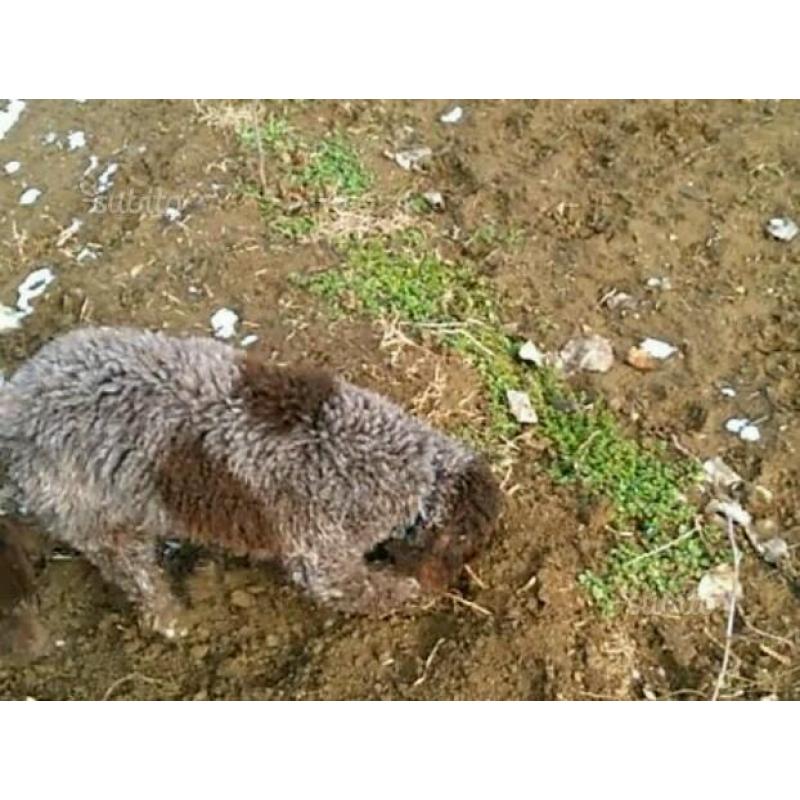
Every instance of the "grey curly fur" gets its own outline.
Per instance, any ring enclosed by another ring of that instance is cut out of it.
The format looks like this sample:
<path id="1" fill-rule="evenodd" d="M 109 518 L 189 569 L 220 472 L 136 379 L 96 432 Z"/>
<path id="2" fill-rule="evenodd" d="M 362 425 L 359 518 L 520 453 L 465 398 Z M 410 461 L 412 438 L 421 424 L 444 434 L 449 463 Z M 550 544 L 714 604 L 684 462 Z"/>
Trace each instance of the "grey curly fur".
<path id="1" fill-rule="evenodd" d="M 124 589 L 158 629 L 174 636 L 178 611 L 157 560 L 156 538 L 175 538 L 224 547 L 234 553 L 279 561 L 292 579 L 320 600 L 354 611 L 384 611 L 418 595 L 422 589 L 443 588 L 489 535 L 501 508 L 499 490 L 484 462 L 464 445 L 438 433 L 377 394 L 320 371 L 271 367 L 215 340 L 126 329 L 90 328 L 66 333 L 47 344 L 0 389 L 0 452 L 25 509 L 55 536 L 84 553 L 109 580 Z M 365 555 L 380 549 L 393 565 L 369 563 Z"/>

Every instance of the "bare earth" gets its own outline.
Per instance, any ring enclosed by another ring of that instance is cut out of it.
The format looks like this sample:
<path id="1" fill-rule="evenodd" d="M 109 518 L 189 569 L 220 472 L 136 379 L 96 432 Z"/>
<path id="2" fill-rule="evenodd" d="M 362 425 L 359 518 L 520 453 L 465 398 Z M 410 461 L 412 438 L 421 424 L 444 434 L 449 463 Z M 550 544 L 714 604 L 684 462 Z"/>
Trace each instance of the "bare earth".
<path id="1" fill-rule="evenodd" d="M 800 356 L 800 238 L 785 244 L 766 237 L 763 223 L 776 214 L 800 218 L 800 103 L 763 102 L 464 102 L 465 120 L 449 127 L 438 120 L 448 102 L 273 103 L 308 137 L 338 128 L 355 144 L 375 179 L 381 217 L 350 223 L 368 228 L 393 223 L 410 192 L 440 191 L 447 207 L 425 219 L 451 246 L 452 257 L 472 233 L 493 225 L 506 233 L 469 246 L 503 297 L 508 326 L 546 349 L 557 348 L 585 327 L 610 338 L 619 356 L 645 335 L 678 344 L 683 354 L 656 372 L 638 372 L 619 361 L 608 374 L 580 379 L 607 399 L 631 436 L 659 436 L 700 458 L 722 455 L 754 488 L 747 502 L 763 530 L 780 532 L 794 554 L 800 539 Z M 575 490 L 555 487 L 539 464 L 547 457 L 534 433 L 522 442 L 507 480 L 508 506 L 494 545 L 474 563 L 458 594 L 378 620 L 350 618 L 316 607 L 269 568 L 202 553 L 182 577 L 195 624 L 187 640 L 176 645 L 139 630 L 134 610 L 84 561 L 30 530 L 7 534 L 30 553 L 33 597 L 9 619 L 14 591 L 0 594 L 0 697 L 22 699 L 468 699 L 709 698 L 718 679 L 725 637 L 725 614 L 701 612 L 696 605 L 637 609 L 606 619 L 592 607 L 575 577 L 600 559 L 610 543 L 601 508 Z M 280 361 L 326 363 L 443 426 L 458 425 L 480 401 L 480 385 L 469 367 L 440 348 L 392 341 L 385 328 L 357 317 L 329 322 L 316 302 L 287 283 L 288 275 L 337 263 L 325 238 L 295 244 L 269 232 L 256 201 L 241 188 L 259 178 L 258 160 L 226 123 L 224 103 L 32 101 L 0 144 L 0 302 L 14 306 L 17 287 L 32 270 L 48 265 L 57 277 L 19 329 L 0 334 L 0 366 L 7 374 L 51 336 L 81 324 L 123 324 L 209 333 L 212 313 L 225 306 L 240 314 L 239 335 L 257 334 L 255 349 Z M 800 600 L 750 553 L 744 553 L 741 606 L 723 698 L 799 697 Z M 409 130 L 434 153 L 426 173 L 405 172 L 383 155 Z M 759 421 L 761 440 L 747 444 L 724 430 L 724 422 L 735 415 Z M 611 311 L 600 301 L 613 289 L 631 294 L 635 312 Z M 115 162 L 105 205 L 91 207 L 98 177 Z M 31 207 L 18 204 L 26 186 L 44 192 Z M 68 132 L 85 131 L 87 145 L 69 150 Z M 163 215 L 169 201 L 183 209 L 178 219 Z M 73 236 L 61 235 L 75 218 L 83 223 Z M 648 286 L 648 279 L 665 277 L 672 288 Z M 10 176 L 2 166 L 13 159 L 23 166 Z M 84 177 L 93 153 L 99 165 Z"/>

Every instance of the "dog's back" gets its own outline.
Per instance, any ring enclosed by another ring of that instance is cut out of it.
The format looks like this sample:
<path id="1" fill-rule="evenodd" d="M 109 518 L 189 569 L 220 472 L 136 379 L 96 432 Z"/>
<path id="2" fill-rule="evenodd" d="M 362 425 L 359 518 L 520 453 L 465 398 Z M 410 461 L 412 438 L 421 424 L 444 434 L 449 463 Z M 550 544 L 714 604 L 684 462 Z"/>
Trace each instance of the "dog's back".
<path id="1" fill-rule="evenodd" d="M 181 537 L 259 558 L 277 558 L 296 580 L 327 600 L 365 591 L 375 580 L 367 576 L 363 555 L 381 541 L 409 529 L 420 519 L 430 528 L 464 516 L 456 504 L 464 505 L 461 475 L 474 471 L 475 455 L 462 445 L 434 431 L 382 397 L 315 369 L 279 369 L 209 338 L 176 337 L 128 329 L 87 329 L 69 333 L 52 341 L 17 371 L 0 393 L 0 448 L 25 506 L 56 535 L 84 552 L 131 594 L 148 595 L 158 581 L 149 563 L 154 537 Z M 482 481 L 488 517 L 480 522 L 483 536 L 497 517 L 497 488 L 487 470 Z M 369 601 L 360 595 L 350 605 L 366 605 Z M 405 594 L 413 594 L 413 586 L 405 580 Z"/>

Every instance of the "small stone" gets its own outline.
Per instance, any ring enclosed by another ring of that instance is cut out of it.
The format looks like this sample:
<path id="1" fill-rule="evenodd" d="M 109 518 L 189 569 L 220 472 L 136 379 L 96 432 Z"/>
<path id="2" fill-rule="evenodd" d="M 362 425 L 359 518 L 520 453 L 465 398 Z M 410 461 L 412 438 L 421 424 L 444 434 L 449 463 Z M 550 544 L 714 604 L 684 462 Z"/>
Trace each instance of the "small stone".
<path id="1" fill-rule="evenodd" d="M 738 435 L 744 427 L 748 424 L 748 420 L 745 418 L 730 418 L 725 423 L 725 429 L 729 432 Z"/>
<path id="2" fill-rule="evenodd" d="M 646 338 L 640 342 L 638 348 L 656 360 L 665 360 L 669 358 L 673 355 L 678 352 L 678 348 L 662 340 L 651 338 Z"/>
<path id="3" fill-rule="evenodd" d="M 226 339 L 232 338 L 236 332 L 236 325 L 238 324 L 239 318 L 235 312 L 227 308 L 222 308 L 215 312 L 212 316 L 210 321 L 214 334 L 217 338 Z"/>
<path id="4" fill-rule="evenodd" d="M 774 239 L 785 242 L 790 242 L 795 238 L 800 230 L 795 222 L 791 219 L 787 217 L 776 217 L 770 219 L 766 225 L 767 233 Z"/>
<path id="5" fill-rule="evenodd" d="M 613 289 L 602 298 L 601 303 L 604 307 L 611 311 L 627 311 L 634 310 L 637 304 L 635 298 L 628 293 L 617 289 Z"/>
<path id="6" fill-rule="evenodd" d="M 577 337 L 567 342 L 560 352 L 559 355 L 566 372 L 582 371 L 604 373 L 610 370 L 614 362 L 614 355 L 612 345 L 608 340 L 601 336 L 595 334 L 583 337 Z"/>
<path id="7" fill-rule="evenodd" d="M 12 175 L 19 171 L 21 167 L 21 162 L 17 161 L 10 161 L 4 164 L 4 170 L 7 175 Z"/>
<path id="8" fill-rule="evenodd" d="M 671 290 L 672 286 L 670 278 L 666 276 L 660 277 L 651 277 L 646 280 L 647 287 L 650 288 L 665 291 Z"/>
<path id="9" fill-rule="evenodd" d="M 719 457 L 706 460 L 703 464 L 703 470 L 706 481 L 710 483 L 716 488 L 727 491 L 743 483 L 743 478 L 729 466 Z"/>
<path id="10" fill-rule="evenodd" d="M 761 436 L 760 432 L 757 426 L 751 423 L 743 427 L 739 434 L 740 439 L 746 442 L 754 443 L 760 440 Z"/>
<path id="11" fill-rule="evenodd" d="M 42 193 L 38 188 L 31 187 L 25 190 L 19 198 L 19 204 L 23 206 L 30 206 L 36 203 Z"/>
<path id="12" fill-rule="evenodd" d="M 528 340 L 519 348 L 518 356 L 520 360 L 532 363 L 538 367 L 542 367 L 546 362 L 546 354 L 539 349 L 532 341 Z"/>
<path id="13" fill-rule="evenodd" d="M 763 551 L 764 559 L 769 563 L 774 565 L 789 556 L 789 548 L 787 542 L 783 539 L 779 537 L 775 537 L 763 542 Z"/>
<path id="14" fill-rule="evenodd" d="M 25 314 L 16 309 L 0 304 L 0 332 L 3 332 L 17 329 L 21 327 L 21 322 Z"/>
<path id="15" fill-rule="evenodd" d="M 457 105 L 440 115 L 440 121 L 444 124 L 458 124 L 464 118 L 464 111 L 462 107 Z"/>
<path id="16" fill-rule="evenodd" d="M 248 347 L 254 344 L 258 341 L 258 336 L 254 334 L 250 334 L 243 337 L 240 343 L 242 347 Z"/>
<path id="17" fill-rule="evenodd" d="M 732 594 L 738 602 L 742 596 L 742 585 L 737 581 L 733 567 L 728 564 L 722 564 L 711 569 L 702 577 L 698 585 L 697 594 L 707 610 L 726 609 L 730 607 Z"/>
<path id="18" fill-rule="evenodd" d="M 86 146 L 86 140 L 85 133 L 79 130 L 70 132 L 67 136 L 68 150 L 73 151 Z"/>
<path id="19" fill-rule="evenodd" d="M 445 204 L 443 196 L 439 191 L 428 191 L 423 194 L 423 198 L 432 209 L 436 211 L 443 211 L 445 207 Z"/>
<path id="20" fill-rule="evenodd" d="M 427 161 L 431 158 L 433 153 L 431 147 L 420 147 L 385 154 L 390 158 L 399 166 L 403 169 L 408 171 L 415 170 L 421 170 Z"/>
<path id="21" fill-rule="evenodd" d="M 761 485 L 756 485 L 754 488 L 754 494 L 757 500 L 766 505 L 770 505 L 774 499 L 774 495 L 772 491 Z"/>
<path id="22" fill-rule="evenodd" d="M 237 589 L 232 592 L 231 597 L 231 604 L 235 607 L 245 609 L 253 607 L 255 601 L 252 595 L 248 592 L 241 589 Z"/>
<path id="23" fill-rule="evenodd" d="M 729 432 L 734 434 L 744 441 L 749 442 L 756 442 L 760 440 L 761 436 L 758 427 L 747 418 L 731 418 L 726 421 L 725 425 L 725 429 Z"/>
<path id="24" fill-rule="evenodd" d="M 724 397 L 732 398 L 736 396 L 736 391 L 733 387 L 727 386 L 723 386 L 720 388 L 720 392 Z"/>
<path id="25" fill-rule="evenodd" d="M 660 366 L 660 362 L 638 347 L 634 346 L 628 350 L 624 361 L 630 366 L 640 371 L 651 371 L 656 369 Z"/>
<path id="26" fill-rule="evenodd" d="M 6 135 L 17 122 L 26 106 L 25 101 L 16 99 L 9 99 L 4 109 L 0 109 L 0 140 L 4 139 Z"/>
<path id="27" fill-rule="evenodd" d="M 524 392 L 515 390 L 507 390 L 506 394 L 509 407 L 511 413 L 518 422 L 522 424 L 535 424 L 539 421 L 535 410 L 532 406 L 528 394 Z"/>
<path id="28" fill-rule="evenodd" d="M 750 513 L 742 507 L 740 503 L 733 501 L 714 499 L 708 503 L 705 510 L 708 515 L 723 520 L 729 520 L 741 527 L 749 529 L 752 523 L 752 517 Z"/>

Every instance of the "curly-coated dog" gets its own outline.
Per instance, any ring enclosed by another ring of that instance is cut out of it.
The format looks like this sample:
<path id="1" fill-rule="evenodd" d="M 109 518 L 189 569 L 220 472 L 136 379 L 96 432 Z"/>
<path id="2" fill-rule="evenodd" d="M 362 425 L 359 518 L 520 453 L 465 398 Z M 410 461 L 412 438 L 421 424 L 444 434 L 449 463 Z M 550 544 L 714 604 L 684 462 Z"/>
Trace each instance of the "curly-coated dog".
<path id="1" fill-rule="evenodd" d="M 446 588 L 489 536 L 500 512 L 502 495 L 485 461 L 461 443 L 442 435 L 382 397 L 321 370 L 276 367 L 213 339 L 175 336 L 131 329 L 85 328 L 57 337 L 26 362 L 0 391 L 0 451 L 21 505 L 55 536 L 82 552 L 137 603 L 155 628 L 171 636 L 176 634 L 177 605 L 158 562 L 157 540 L 167 538 L 220 546 L 235 554 L 278 561 L 292 579 L 317 598 L 346 610 L 381 613 L 421 593 Z"/>

